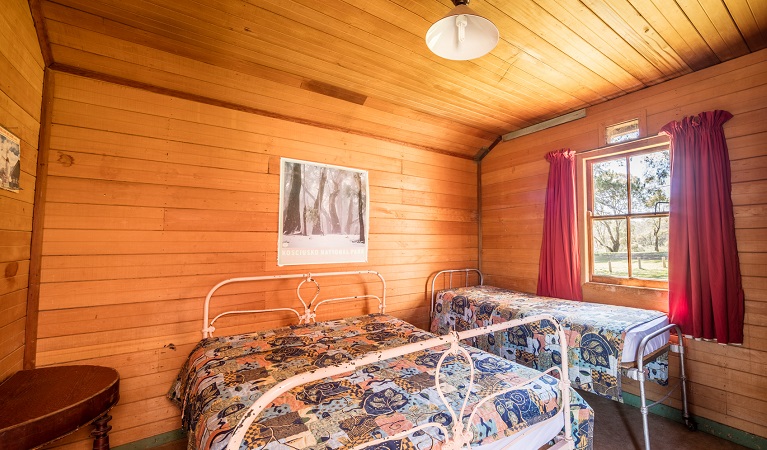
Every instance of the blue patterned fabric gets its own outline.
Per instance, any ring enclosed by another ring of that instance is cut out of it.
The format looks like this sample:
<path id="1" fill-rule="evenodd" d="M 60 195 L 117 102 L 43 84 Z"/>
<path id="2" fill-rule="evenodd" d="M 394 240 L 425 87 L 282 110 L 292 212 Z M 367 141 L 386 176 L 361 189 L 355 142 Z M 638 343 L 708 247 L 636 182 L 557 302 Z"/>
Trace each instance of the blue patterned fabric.
<path id="1" fill-rule="evenodd" d="M 452 330 L 461 331 L 541 314 L 549 314 L 562 324 L 568 340 L 567 346 L 570 370 L 569 376 L 573 386 L 622 402 L 620 363 L 626 331 L 636 326 L 664 316 L 663 312 L 551 298 L 489 286 L 472 286 L 441 291 L 437 296 L 431 331 L 437 334 L 445 334 Z M 544 370 L 561 363 L 562 349 L 552 324 L 545 320 L 490 335 L 481 336 L 473 340 L 472 345 L 532 368 Z M 661 384 L 667 384 L 667 353 L 662 353 L 657 360 L 648 364 L 649 378 Z"/>
<path id="2" fill-rule="evenodd" d="M 322 367 L 331 362 L 350 360 L 371 352 L 431 338 L 431 334 L 393 317 L 375 314 L 353 318 L 226 337 L 205 338 L 191 353 L 167 396 L 182 407 L 182 426 L 189 431 L 189 449 L 219 450 L 226 446 L 234 429 L 251 404 L 273 385 L 293 375 Z M 432 421 L 449 426 L 453 420 L 436 392 L 434 373 L 443 349 L 437 348 L 377 362 L 349 374 L 308 383 L 285 393 L 262 412 L 247 433 L 240 449 L 283 449 L 287 448 L 346 449 Z M 465 345 L 476 371 L 475 386 L 468 390 L 470 366 L 463 358 L 448 357 L 442 365 L 441 379 L 447 401 L 458 411 L 468 391 L 469 401 L 467 416 L 480 399 L 492 393 L 523 383 L 523 388 L 501 396 L 481 406 L 473 422 L 473 445 L 490 443 L 554 416 L 561 409 L 561 394 L 553 377 L 548 376 L 529 382 L 539 372 Z M 592 448 L 593 410 L 571 389 L 570 415 L 577 449 Z M 387 443 L 376 448 L 424 449 L 441 448 L 442 433 L 436 428 L 427 428 L 399 441 Z"/>

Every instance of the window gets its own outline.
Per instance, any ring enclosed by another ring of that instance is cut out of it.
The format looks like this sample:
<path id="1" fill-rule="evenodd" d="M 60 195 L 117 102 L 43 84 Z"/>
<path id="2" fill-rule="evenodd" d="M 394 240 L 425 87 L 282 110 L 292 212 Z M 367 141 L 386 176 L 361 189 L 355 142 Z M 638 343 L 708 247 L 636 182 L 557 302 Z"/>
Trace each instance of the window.
<path id="1" fill-rule="evenodd" d="M 596 282 L 654 287 L 667 287 L 668 275 L 668 239 L 670 184 L 670 150 L 664 139 L 655 138 L 649 147 L 646 141 L 631 142 L 594 152 L 594 156 L 585 160 L 585 194 L 586 210 L 585 227 L 587 235 L 585 239 L 588 251 L 589 280 Z"/>
<path id="2" fill-rule="evenodd" d="M 605 141 L 608 145 L 635 140 L 640 137 L 639 119 L 634 119 L 632 120 L 612 125 L 605 127 Z"/>

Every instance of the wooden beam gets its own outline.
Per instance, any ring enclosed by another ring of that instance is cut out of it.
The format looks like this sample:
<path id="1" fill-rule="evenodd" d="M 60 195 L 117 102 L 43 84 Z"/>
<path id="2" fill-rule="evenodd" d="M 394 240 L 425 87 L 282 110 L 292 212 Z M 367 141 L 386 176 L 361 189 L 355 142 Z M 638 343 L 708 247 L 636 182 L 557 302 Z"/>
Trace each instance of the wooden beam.
<path id="1" fill-rule="evenodd" d="M 504 142 L 515 138 L 540 131 L 549 128 L 569 122 L 585 117 L 586 117 L 586 109 L 584 108 L 534 125 L 518 130 L 503 135 L 503 140 Z"/>
<path id="2" fill-rule="evenodd" d="M 53 71 L 48 66 L 45 70 L 45 76 L 43 86 L 42 111 L 38 147 L 38 155 L 33 213 L 32 232 L 30 255 L 29 286 L 27 297 L 27 307 L 25 339 L 24 366 L 25 370 L 36 368 L 37 338 L 40 291 L 40 281 L 43 239 L 45 204 L 47 189 L 48 164 L 52 121 L 55 80 Z"/>
<path id="3" fill-rule="evenodd" d="M 477 258 L 478 263 L 477 266 L 478 270 L 482 271 L 483 234 L 482 219 L 483 214 L 482 203 L 482 197 L 483 193 L 482 188 L 482 159 L 500 140 L 502 136 L 499 136 L 487 151 L 483 152 L 482 156 L 476 159 L 477 169 L 477 219 L 478 223 L 477 230 L 478 235 Z"/>
<path id="4" fill-rule="evenodd" d="M 480 161 L 496 146 L 502 141 L 502 136 L 498 136 L 491 144 L 490 146 L 486 147 L 484 147 L 475 155 L 474 160 L 478 162 L 482 162 Z"/>
<path id="5" fill-rule="evenodd" d="M 53 63 L 53 57 L 45 21 L 40 0 L 28 0 L 32 16 L 45 66 L 48 67 Z"/>
<path id="6" fill-rule="evenodd" d="M 472 157 L 458 153 L 433 147 L 421 145 L 347 128 L 335 126 L 315 121 L 268 111 L 218 99 L 171 89 L 108 74 L 58 63 L 53 63 L 51 68 L 56 71 L 135 88 L 151 92 L 201 103 L 287 121 L 341 132 L 370 138 L 455 157 L 463 159 L 472 159 Z"/>

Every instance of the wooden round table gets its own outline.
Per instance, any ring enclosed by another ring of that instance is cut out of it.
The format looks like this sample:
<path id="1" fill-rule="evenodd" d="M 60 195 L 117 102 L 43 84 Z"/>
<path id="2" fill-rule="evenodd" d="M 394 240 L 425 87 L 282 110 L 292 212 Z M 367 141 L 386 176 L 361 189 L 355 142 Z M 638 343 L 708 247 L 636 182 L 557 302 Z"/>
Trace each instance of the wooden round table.
<path id="1" fill-rule="evenodd" d="M 62 366 L 19 371 L 0 384 L 0 449 L 33 449 L 71 433 L 88 424 L 95 423 L 93 450 L 109 450 L 108 432 L 112 428 L 107 424 L 111 417 L 106 413 L 119 401 L 119 375 L 115 369 L 105 367 L 80 365 L 76 366 Z"/>

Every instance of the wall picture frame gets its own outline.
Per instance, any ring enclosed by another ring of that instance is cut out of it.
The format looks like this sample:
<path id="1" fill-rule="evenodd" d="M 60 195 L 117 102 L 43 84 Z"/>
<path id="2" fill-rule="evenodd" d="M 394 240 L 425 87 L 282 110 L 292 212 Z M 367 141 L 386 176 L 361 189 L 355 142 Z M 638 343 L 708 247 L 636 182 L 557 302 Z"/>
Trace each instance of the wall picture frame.
<path id="1" fill-rule="evenodd" d="M 20 139 L 5 128 L 0 126 L 0 188 L 18 193 L 20 189 L 19 181 L 21 172 L 20 167 L 21 162 L 20 153 Z"/>
<path id="2" fill-rule="evenodd" d="M 278 265 L 335 264 L 368 262 L 369 198 L 368 171 L 281 157 L 280 169 L 280 189 Z"/>

